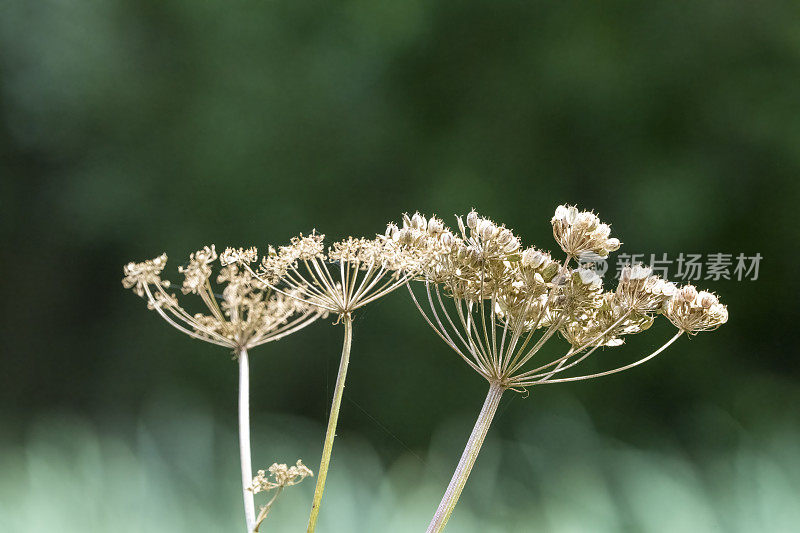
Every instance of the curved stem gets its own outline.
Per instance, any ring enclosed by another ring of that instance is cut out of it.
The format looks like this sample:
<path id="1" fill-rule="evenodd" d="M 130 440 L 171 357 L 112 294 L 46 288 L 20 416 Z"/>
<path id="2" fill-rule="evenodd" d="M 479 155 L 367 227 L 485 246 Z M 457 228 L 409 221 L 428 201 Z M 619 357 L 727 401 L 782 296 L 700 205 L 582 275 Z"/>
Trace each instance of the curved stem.
<path id="1" fill-rule="evenodd" d="M 627 365 L 610 370 L 593 374 L 567 378 L 551 379 L 539 382 L 531 383 L 524 383 L 520 385 L 526 386 L 536 384 L 544 384 L 559 383 L 589 379 L 608 375 L 624 371 L 644 363 L 657 356 L 672 344 L 684 333 L 684 330 L 679 330 L 672 338 L 659 348 L 648 356 Z"/>
<path id="2" fill-rule="evenodd" d="M 348 366 L 352 340 L 352 316 L 348 313 L 342 316 L 342 321 L 345 329 L 342 352 L 328 423 L 313 501 L 308 523 L 307 532 L 311 533 L 315 531 L 332 452 L 333 445 L 345 383 Z"/>
<path id="3" fill-rule="evenodd" d="M 253 478 L 252 473 L 250 442 L 249 405 L 249 366 L 247 349 L 241 348 L 238 354 L 239 364 L 239 423 L 240 457 L 244 506 L 247 529 L 248 533 L 252 532 L 255 527 L 255 514 L 254 495 L 248 488 L 252 483 Z"/>
<path id="4" fill-rule="evenodd" d="M 469 476 L 497 409 L 502 395 L 505 389 L 498 383 L 492 381 L 485 402 L 481 410 L 463 453 L 439 506 L 428 527 L 427 533 L 438 533 L 443 530 L 453 511 Z"/>
<path id="5" fill-rule="evenodd" d="M 272 506 L 277 498 L 281 493 L 284 487 L 282 485 L 276 489 L 276 492 L 273 496 L 264 507 L 262 507 L 260 512 L 257 518 L 253 533 L 258 533 L 260 527 L 262 523 L 266 518 Z"/>

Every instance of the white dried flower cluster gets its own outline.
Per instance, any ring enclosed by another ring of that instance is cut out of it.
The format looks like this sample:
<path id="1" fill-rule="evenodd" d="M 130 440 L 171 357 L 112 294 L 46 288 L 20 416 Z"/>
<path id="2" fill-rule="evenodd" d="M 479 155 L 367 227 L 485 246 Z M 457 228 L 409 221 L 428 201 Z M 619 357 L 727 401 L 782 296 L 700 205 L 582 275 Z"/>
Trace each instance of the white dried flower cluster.
<path id="1" fill-rule="evenodd" d="M 134 293 L 141 297 L 145 297 L 145 288 L 149 285 L 158 285 L 164 288 L 169 288 L 170 284 L 168 280 L 161 280 L 160 275 L 167 263 L 167 255 L 163 254 L 155 258 L 137 263 L 132 261 L 123 267 L 123 272 L 125 276 L 122 281 L 123 287 L 127 289 L 132 289 Z"/>
<path id="2" fill-rule="evenodd" d="M 246 263 L 248 264 L 256 262 L 258 259 L 257 247 L 251 247 L 246 249 L 242 248 L 232 248 L 228 247 L 221 255 L 220 260 L 221 265 L 225 266 L 237 263 Z"/>
<path id="3" fill-rule="evenodd" d="M 308 236 L 300 235 L 291 239 L 290 244 L 277 249 L 270 247 L 257 269 L 251 268 L 249 259 L 230 254 L 230 260 L 236 261 L 255 277 L 278 292 L 342 316 L 350 313 L 404 285 L 409 278 L 417 274 L 429 261 L 430 253 L 419 247 L 403 246 L 388 233 L 371 239 L 349 237 L 335 243 L 326 249 L 324 242 L 324 235 L 313 232 Z"/>
<path id="4" fill-rule="evenodd" d="M 522 249 L 520 240 L 508 229 L 472 212 L 467 215 L 465 224 L 457 217 L 461 236 L 455 234 L 434 218 L 430 221 L 416 213 L 399 233 L 397 238 L 409 246 L 417 246 L 429 252 L 429 262 L 416 279 L 425 283 L 425 298 L 431 312 L 424 311 L 412 289 L 411 295 L 427 321 L 445 342 L 486 379 L 508 388 L 556 382 L 552 376 L 581 362 L 599 347 L 621 345 L 624 336 L 640 333 L 650 327 L 657 315 L 665 314 L 682 334 L 713 329 L 727 320 L 727 310 L 711 293 L 699 293 L 688 287 L 681 289 L 653 274 L 650 268 L 639 265 L 625 267 L 614 290 L 604 290 L 602 280 L 591 267 L 569 265 L 570 260 L 589 253 L 604 257 L 621 245 L 617 239 L 609 237 L 610 228 L 593 214 L 573 207 L 559 206 L 552 220 L 555 238 L 568 257 L 562 262 L 557 262 L 547 253 L 534 248 Z M 556 332 L 571 344 L 566 354 L 532 370 L 522 371 L 523 367 Z M 434 220 L 435 232 L 426 231 Z M 595 375 L 567 379 L 584 379 Z"/>
<path id="5" fill-rule="evenodd" d="M 728 321 L 728 313 L 726 306 L 720 303 L 718 297 L 712 293 L 705 291 L 699 291 L 692 285 L 686 285 L 676 292 L 666 303 L 664 307 L 664 315 L 677 327 L 691 334 L 703 331 L 712 331 Z"/>
<path id="6" fill-rule="evenodd" d="M 211 264 L 218 259 L 214 244 L 191 254 L 187 265 L 179 267 L 178 271 L 184 275 L 184 280 L 182 288 L 183 295 L 191 293 L 196 294 L 208 281 L 212 273 Z"/>
<path id="7" fill-rule="evenodd" d="M 569 257 L 576 258 L 588 253 L 595 254 L 600 257 L 607 257 L 609 252 L 618 250 L 621 244 L 618 238 L 610 238 L 610 225 L 601 222 L 594 213 L 586 211 L 580 211 L 574 206 L 559 205 L 551 221 L 555 240 Z"/>
<path id="8" fill-rule="evenodd" d="M 313 477 L 313 472 L 308 468 L 298 459 L 295 465 L 290 467 L 285 464 L 274 463 L 266 470 L 258 470 L 256 475 L 253 479 L 249 490 L 255 494 L 263 491 L 267 491 L 296 485 L 300 483 L 308 477 Z"/>
<path id="9" fill-rule="evenodd" d="M 313 477 L 313 472 L 303 464 L 301 460 L 298 460 L 295 465 L 290 467 L 285 464 L 274 463 L 269 467 L 268 471 L 259 470 L 247 490 L 253 494 L 257 494 L 263 491 L 276 491 L 270 500 L 263 506 L 262 506 L 253 526 L 252 531 L 257 533 L 262 523 L 266 518 L 277 498 L 284 488 L 296 485 L 300 483 L 308 477 Z"/>
<path id="10" fill-rule="evenodd" d="M 246 269 L 240 267 L 239 262 L 255 262 L 257 255 L 256 249 L 240 250 L 229 249 L 222 254 L 221 267 L 215 280 L 213 275 L 218 257 L 215 246 L 211 244 L 191 254 L 188 263 L 178 269 L 184 276 L 181 292 L 185 295 L 192 294 L 197 295 L 205 308 L 205 312 L 190 313 L 181 304 L 175 294 L 168 294 L 169 282 L 160 278 L 167 261 L 167 254 L 139 263 L 130 263 L 124 267 L 123 286 L 148 300 L 148 308 L 154 310 L 172 326 L 194 338 L 238 350 L 251 348 L 283 337 L 306 326 L 325 313 L 317 307 L 308 305 L 287 294 L 276 293 L 257 279 Z"/>
<path id="11" fill-rule="evenodd" d="M 478 301 L 491 294 L 490 287 L 498 286 L 507 280 L 508 271 L 503 264 L 508 261 L 519 261 L 520 242 L 512 231 L 485 218 L 472 211 L 466 218 L 466 225 L 462 219 L 458 218 L 460 236 L 444 226 L 442 221 L 435 217 L 427 218 L 417 212 L 412 217 L 404 214 L 402 230 L 393 224 L 388 225 L 387 234 L 407 251 L 418 250 L 421 258 L 421 267 L 418 273 L 420 278 L 446 284 L 450 292 L 473 301 Z"/>

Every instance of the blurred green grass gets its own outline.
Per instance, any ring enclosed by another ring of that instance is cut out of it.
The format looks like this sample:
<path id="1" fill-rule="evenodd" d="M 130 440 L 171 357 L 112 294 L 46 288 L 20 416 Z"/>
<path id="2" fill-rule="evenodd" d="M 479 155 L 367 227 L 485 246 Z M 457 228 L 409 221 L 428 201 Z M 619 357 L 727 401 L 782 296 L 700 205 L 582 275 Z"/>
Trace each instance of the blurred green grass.
<path id="1" fill-rule="evenodd" d="M 607 437 L 593 427 L 582 406 L 566 400 L 557 408 L 526 417 L 506 439 L 492 432 L 449 528 L 457 532 L 648 532 L 703 531 L 790 533 L 796 531 L 800 510 L 795 504 L 800 493 L 800 432 L 794 424 L 751 436 L 725 413 L 708 407 L 696 421 L 708 435 L 727 435 L 727 445 L 721 448 L 709 443 L 700 459 L 673 444 L 641 449 Z M 216 424 L 204 405 L 170 393 L 156 395 L 134 427 L 118 434 L 104 434 L 86 420 L 62 412 L 37 419 L 21 446 L 0 446 L 0 531 L 218 532 L 239 530 L 241 524 L 235 427 Z M 407 453 L 386 465 L 368 442 L 350 431 L 338 439 L 319 531 L 404 533 L 424 530 L 458 457 L 450 452 L 465 439 L 470 421 L 455 419 L 441 426 L 424 456 Z M 304 419 L 283 415 L 262 415 L 255 418 L 254 463 L 266 466 L 274 461 L 291 462 L 298 456 L 313 466 L 323 428 Z M 303 531 L 314 482 L 285 491 L 265 524 L 263 531 Z"/>

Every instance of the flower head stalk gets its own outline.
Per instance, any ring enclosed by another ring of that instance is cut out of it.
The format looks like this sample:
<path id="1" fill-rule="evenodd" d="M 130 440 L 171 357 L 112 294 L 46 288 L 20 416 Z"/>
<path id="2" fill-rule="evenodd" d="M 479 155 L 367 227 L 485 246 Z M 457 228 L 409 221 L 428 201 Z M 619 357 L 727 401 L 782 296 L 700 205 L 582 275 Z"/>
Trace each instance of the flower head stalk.
<path id="1" fill-rule="evenodd" d="M 550 254 L 532 247 L 524 248 L 512 231 L 472 211 L 464 219 L 457 217 L 459 232 L 450 231 L 436 218 L 429 221 L 417 213 L 414 218 L 426 221 L 411 229 L 406 240 L 421 250 L 429 260 L 416 279 L 423 287 L 420 295 L 408 286 L 412 299 L 428 324 L 461 359 L 490 383 L 489 395 L 451 482 L 427 531 L 436 533 L 444 528 L 470 472 L 503 391 L 510 389 L 520 391 L 532 386 L 599 377 L 630 369 L 655 357 L 684 334 L 712 330 L 727 321 L 727 310 L 713 294 L 688 287 L 679 288 L 655 275 L 643 265 L 625 266 L 615 289 L 605 290 L 601 279 L 590 265 L 570 265 L 571 260 L 606 256 L 620 247 L 620 240 L 610 236 L 610 227 L 592 213 L 569 206 L 558 206 L 551 221 L 554 238 L 566 255 L 563 261 L 554 260 Z M 594 374 L 561 377 L 601 348 L 621 346 L 626 336 L 646 331 L 661 314 L 677 327 L 675 335 L 656 351 L 634 362 Z M 531 369 L 533 357 L 540 358 L 546 343 L 560 336 L 570 345 L 561 355 L 547 356 Z M 434 221 L 437 232 L 424 231 Z"/>
<path id="2" fill-rule="evenodd" d="M 304 303 L 288 294 L 275 292 L 237 264 L 226 264 L 219 268 L 217 276 L 213 279 L 215 263 L 218 258 L 215 247 L 211 245 L 191 254 L 187 265 L 179 267 L 179 272 L 185 277 L 180 290 L 185 297 L 191 294 L 198 298 L 202 312 L 191 312 L 186 310 L 177 296 L 169 291 L 171 283 L 160 276 L 167 263 L 167 254 L 139 263 L 131 262 L 123 268 L 124 275 L 123 286 L 146 300 L 148 308 L 153 310 L 174 328 L 196 339 L 231 349 L 239 364 L 239 432 L 243 498 L 248 533 L 254 531 L 256 520 L 253 493 L 247 489 L 252 481 L 249 411 L 249 349 L 282 338 L 307 326 L 327 313 L 324 309 Z M 255 249 L 237 251 L 240 257 L 256 260 Z"/>
<path id="3" fill-rule="evenodd" d="M 307 305 L 316 306 L 328 312 L 335 313 L 344 327 L 344 340 L 336 382 L 307 530 L 310 533 L 315 530 L 330 463 L 352 345 L 352 315 L 355 311 L 403 286 L 413 277 L 419 274 L 424 264 L 429 260 L 425 250 L 401 244 L 397 238 L 398 228 L 388 228 L 385 234 L 371 239 L 349 237 L 326 248 L 323 235 L 313 232 L 309 235 L 300 235 L 292 239 L 290 244 L 277 248 L 269 247 L 268 252 L 254 268 L 250 257 L 236 250 L 227 250 L 223 255 L 223 263 L 240 265 L 252 276 L 277 292 Z"/>

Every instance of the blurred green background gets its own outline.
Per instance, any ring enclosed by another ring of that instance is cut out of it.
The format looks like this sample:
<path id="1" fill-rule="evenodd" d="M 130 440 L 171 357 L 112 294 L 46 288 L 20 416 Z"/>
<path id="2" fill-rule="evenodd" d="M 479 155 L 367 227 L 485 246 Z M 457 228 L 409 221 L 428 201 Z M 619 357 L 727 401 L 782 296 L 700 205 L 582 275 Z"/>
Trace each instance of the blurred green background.
<path id="1" fill-rule="evenodd" d="M 122 264 L 168 252 L 172 278 L 189 253 L 205 244 L 267 246 L 315 228 L 333 238 L 374 234 L 408 210 L 439 214 L 449 222 L 472 207 L 516 230 L 525 243 L 553 250 L 549 221 L 556 204 L 568 202 L 599 212 L 630 253 L 760 253 L 763 257 L 758 281 L 701 281 L 729 304 L 730 322 L 718 331 L 684 340 L 644 367 L 599 380 L 534 389 L 528 398 L 508 393 L 449 529 L 459 531 L 579 532 L 584 531 L 796 531 L 800 522 L 800 365 L 797 356 L 797 202 L 800 196 L 800 5 L 791 1 L 549 2 L 250 2 L 5 0 L 0 8 L 0 236 L 2 364 L 0 371 L 0 531 L 240 531 L 241 526 L 236 439 L 236 366 L 228 352 L 178 335 L 120 285 Z M 319 531 L 423 531 L 450 477 L 487 386 L 431 332 L 401 290 L 357 315 L 351 370 Z M 316 471 L 340 348 L 341 329 L 329 320 L 252 353 L 255 465 L 302 459 Z M 286 492 L 266 524 L 265 531 L 302 531 L 314 482 Z M 589 371 L 636 358 L 671 335 L 664 325 L 585 366 Z"/>

